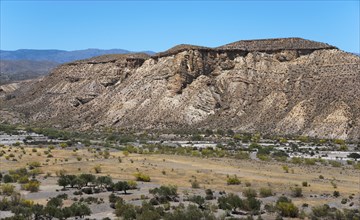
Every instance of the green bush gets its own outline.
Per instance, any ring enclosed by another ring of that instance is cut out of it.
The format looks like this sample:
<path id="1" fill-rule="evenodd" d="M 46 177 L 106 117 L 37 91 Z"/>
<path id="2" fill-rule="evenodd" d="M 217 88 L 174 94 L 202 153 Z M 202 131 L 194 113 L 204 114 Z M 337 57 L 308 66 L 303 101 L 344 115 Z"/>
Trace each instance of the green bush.
<path id="1" fill-rule="evenodd" d="M 15 186 L 11 184 L 7 183 L 3 184 L 0 187 L 0 191 L 2 195 L 8 196 L 12 195 L 15 190 Z"/>
<path id="2" fill-rule="evenodd" d="M 152 181 L 151 180 L 150 176 L 147 175 L 139 172 L 137 173 L 134 174 L 134 175 L 137 181 L 148 182 Z"/>
<path id="3" fill-rule="evenodd" d="M 293 204 L 291 200 L 284 196 L 280 196 L 282 197 L 279 197 L 276 203 L 276 208 L 279 213 L 282 217 L 297 217 L 299 213 L 299 209 Z"/>
<path id="4" fill-rule="evenodd" d="M 235 174 L 232 178 L 230 175 L 227 179 L 227 185 L 237 185 L 241 184 L 241 181 L 239 179 Z"/>
<path id="5" fill-rule="evenodd" d="M 278 203 L 277 203 L 276 207 L 278 210 L 280 215 L 284 217 L 290 217 L 294 218 L 298 216 L 299 212 L 298 208 L 292 203 L 280 202 Z"/>
<path id="6" fill-rule="evenodd" d="M 195 189 L 198 188 L 200 188 L 200 184 L 196 179 L 192 181 L 191 182 L 191 187 Z"/>
<path id="7" fill-rule="evenodd" d="M 255 189 L 249 188 L 248 189 L 244 189 L 243 191 L 243 195 L 248 198 L 253 198 L 257 196 L 257 193 Z"/>
<path id="8" fill-rule="evenodd" d="M 269 197 L 273 195 L 272 190 L 271 188 L 260 188 L 259 192 L 260 196 L 264 198 L 265 197 Z"/>
<path id="9" fill-rule="evenodd" d="M 94 166 L 94 169 L 95 173 L 98 173 L 96 174 L 101 173 L 102 169 L 100 164 L 98 164 Z"/>
<path id="10" fill-rule="evenodd" d="M 302 197 L 302 188 L 298 187 L 293 187 L 295 188 L 291 188 L 292 193 L 291 193 L 293 197 Z"/>
<path id="11" fill-rule="evenodd" d="M 332 160 L 329 161 L 330 165 L 332 165 L 334 167 L 341 167 L 342 164 L 340 162 Z"/>
<path id="12" fill-rule="evenodd" d="M 33 192 L 37 192 L 39 191 L 40 183 L 41 182 L 34 180 L 32 180 L 27 183 L 22 185 L 22 188 L 27 191 Z"/>

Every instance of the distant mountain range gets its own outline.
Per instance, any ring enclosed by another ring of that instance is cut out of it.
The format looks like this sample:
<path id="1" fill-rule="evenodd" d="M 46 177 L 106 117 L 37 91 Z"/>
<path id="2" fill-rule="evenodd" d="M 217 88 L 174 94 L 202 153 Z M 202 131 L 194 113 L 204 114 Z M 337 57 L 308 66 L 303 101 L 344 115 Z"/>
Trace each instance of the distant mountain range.
<path id="1" fill-rule="evenodd" d="M 9 83 L 15 81 L 35 78 L 40 76 L 47 75 L 52 69 L 60 64 L 70 62 L 72 61 L 85 59 L 106 54 L 123 54 L 132 53 L 131 51 L 120 49 L 100 50 L 102 49 L 91 49 L 70 51 L 60 50 L 45 50 L 23 49 L 11 51 L 0 50 L 0 85 Z M 149 51 L 141 51 L 150 55 L 156 54 L 155 52 Z"/>
<path id="2" fill-rule="evenodd" d="M 46 75 L 55 67 L 60 64 L 59 63 L 48 61 L 43 61 L 23 60 L 0 60 L 0 85 L 9 83 L 15 81 L 30 79 L 39 77 L 40 76 Z"/>
<path id="3" fill-rule="evenodd" d="M 91 57 L 98 56 L 106 54 L 124 54 L 131 53 L 131 51 L 120 49 L 114 49 L 106 50 L 96 49 L 76 50 L 72 51 L 58 50 L 43 50 L 23 49 L 11 51 L 0 50 L 0 60 L 22 60 L 45 61 L 50 61 L 59 63 L 63 63 L 70 62 L 76 60 L 86 59 Z M 142 51 L 151 55 L 156 52 L 148 51 Z"/>

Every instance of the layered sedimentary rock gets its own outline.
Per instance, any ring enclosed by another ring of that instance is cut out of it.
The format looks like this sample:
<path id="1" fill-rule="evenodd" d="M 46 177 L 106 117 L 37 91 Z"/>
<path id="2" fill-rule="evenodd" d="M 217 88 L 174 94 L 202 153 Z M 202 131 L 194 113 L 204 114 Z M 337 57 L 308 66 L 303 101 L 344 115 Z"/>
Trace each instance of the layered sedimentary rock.
<path id="1" fill-rule="evenodd" d="M 22 113 L 29 121 L 82 129 L 89 129 L 99 127 L 113 127 L 147 129 L 186 128 L 222 128 L 246 131 L 256 131 L 267 133 L 305 135 L 330 138 L 359 139 L 360 133 L 360 57 L 341 51 L 332 45 L 296 38 L 263 40 L 241 41 L 215 48 L 211 48 L 188 45 L 179 45 L 167 51 L 150 56 L 145 54 L 111 55 L 98 57 L 66 64 L 55 69 L 51 75 L 27 88 L 21 88 L 15 92 L 15 98 L 2 103 L 5 108 Z"/>

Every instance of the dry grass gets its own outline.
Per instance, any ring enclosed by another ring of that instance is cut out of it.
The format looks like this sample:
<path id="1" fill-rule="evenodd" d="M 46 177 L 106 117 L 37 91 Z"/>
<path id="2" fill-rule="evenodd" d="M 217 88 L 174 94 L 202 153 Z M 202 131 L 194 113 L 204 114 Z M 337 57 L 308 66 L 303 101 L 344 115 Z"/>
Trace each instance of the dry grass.
<path id="1" fill-rule="evenodd" d="M 41 168 L 44 173 L 50 172 L 53 176 L 58 171 L 63 169 L 70 173 L 95 173 L 94 166 L 101 165 L 101 175 L 109 175 L 117 179 L 134 179 L 133 174 L 137 172 L 143 172 L 151 177 L 151 181 L 157 184 L 174 184 L 180 187 L 191 187 L 190 181 L 196 178 L 199 183 L 201 188 L 207 188 L 237 192 L 242 191 L 245 187 L 245 182 L 250 182 L 252 187 L 256 189 L 263 187 L 271 187 L 276 194 L 290 194 L 290 187 L 294 187 L 296 184 L 300 186 L 303 181 L 307 181 L 310 187 L 303 187 L 304 198 L 294 199 L 294 202 L 299 204 L 306 203 L 311 205 L 322 204 L 329 201 L 334 198 L 310 198 L 310 195 L 318 195 L 326 193 L 331 194 L 334 190 L 340 191 L 342 197 L 359 193 L 359 181 L 360 171 L 349 168 L 336 168 L 328 166 L 309 166 L 289 165 L 290 169 L 294 169 L 294 173 L 285 173 L 282 167 L 283 163 L 273 162 L 265 162 L 249 160 L 239 160 L 223 158 L 210 158 L 212 159 L 170 155 L 160 155 L 130 154 L 127 158 L 120 152 L 111 152 L 108 160 L 100 156 L 98 152 L 92 153 L 86 149 L 82 149 L 75 152 L 69 149 L 55 149 L 51 150 L 52 158 L 47 158 L 43 151 L 49 150 L 46 148 L 37 148 L 37 152 L 32 152 L 32 148 L 25 148 L 26 154 L 22 155 L 22 159 L 17 158 L 23 151 L 19 149 L 15 152 L 15 147 L 8 153 L 9 147 L 1 148 L 7 153 L 0 158 L 0 166 L 2 172 L 12 169 L 23 167 L 28 163 L 34 161 L 38 161 L 43 164 Z M 226 183 L 227 175 L 236 175 L 243 181 L 240 185 L 228 186 Z M 19 161 L 6 160 L 5 156 L 12 152 Z M 332 179 L 337 186 L 336 190 L 331 184 Z M 118 157 L 122 157 L 122 162 L 119 164 Z M 325 179 L 319 179 L 319 175 L 323 175 Z M 82 161 L 78 161 L 77 157 L 81 157 Z M 39 151 L 42 156 L 36 156 Z M 165 175 L 161 172 L 165 170 Z"/>

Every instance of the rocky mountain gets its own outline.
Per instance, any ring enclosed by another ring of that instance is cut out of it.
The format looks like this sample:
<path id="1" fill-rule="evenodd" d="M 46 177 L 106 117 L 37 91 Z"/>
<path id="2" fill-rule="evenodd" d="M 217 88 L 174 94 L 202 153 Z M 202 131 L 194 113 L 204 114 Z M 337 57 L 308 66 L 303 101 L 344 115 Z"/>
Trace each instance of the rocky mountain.
<path id="1" fill-rule="evenodd" d="M 191 45 L 180 45 L 166 51 L 150 56 L 146 54 L 107 55 L 69 63 L 59 66 L 48 76 L 28 87 L 22 87 L 13 93 L 14 98 L 0 103 L 4 110 L 23 114 L 24 120 L 33 123 L 40 123 L 64 128 L 85 129 L 108 127 L 147 129 L 192 128 L 233 129 L 239 131 L 257 131 L 265 133 L 303 135 L 331 138 L 353 139 L 360 140 L 360 57 L 342 51 L 331 45 L 298 38 L 283 38 L 259 40 L 240 41 L 215 48 L 202 47 Z"/>
<path id="2" fill-rule="evenodd" d="M 0 60 L 0 85 L 10 83 L 8 82 L 30 79 L 35 78 L 41 76 L 46 75 L 55 67 L 60 64 L 55 62 L 47 61 L 41 61 L 19 60 Z"/>

